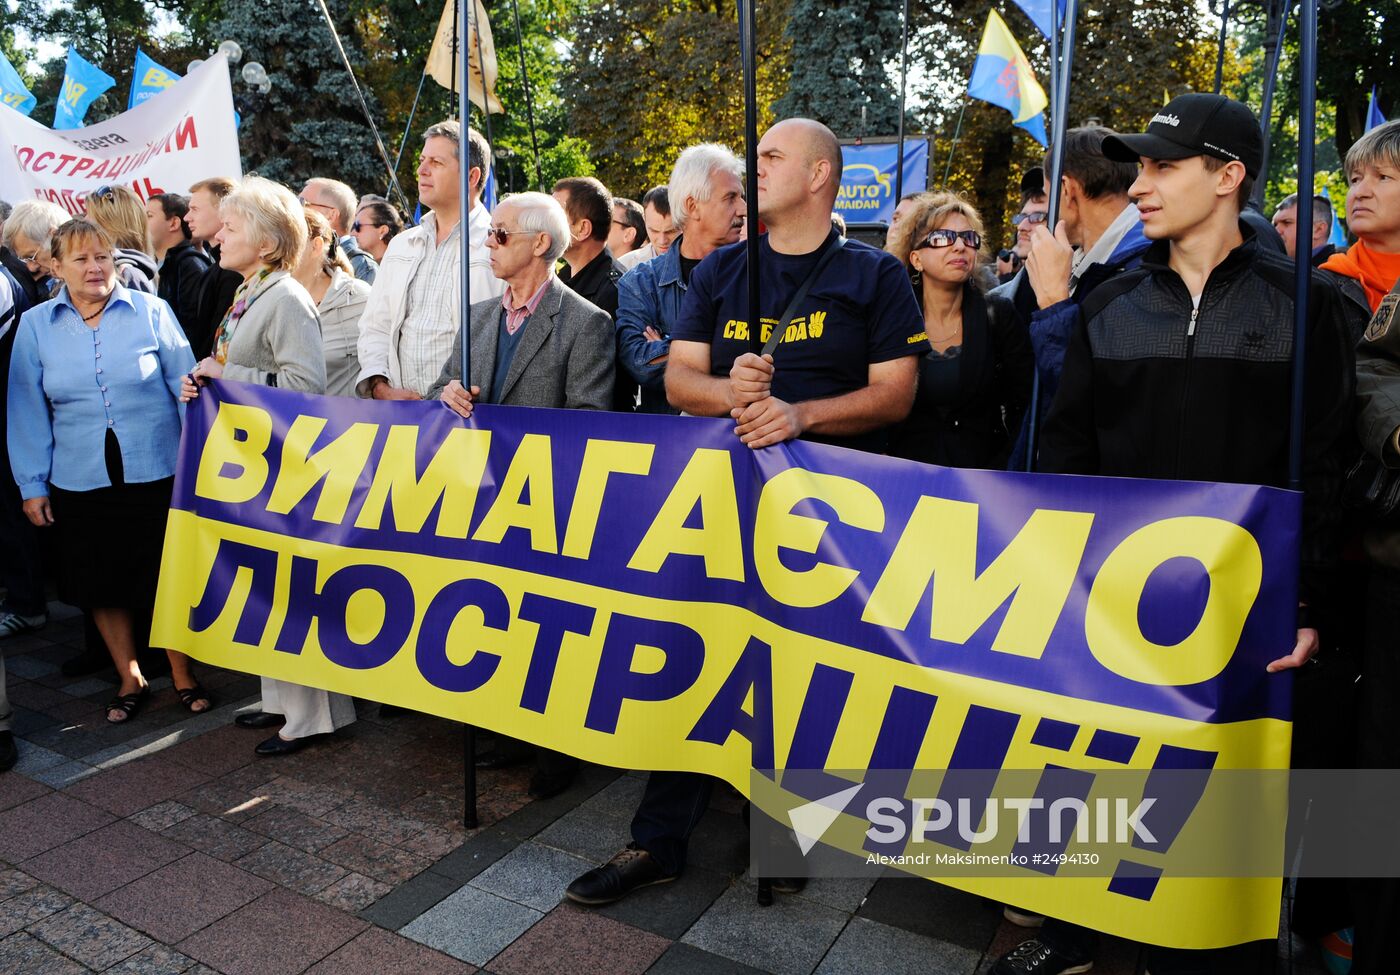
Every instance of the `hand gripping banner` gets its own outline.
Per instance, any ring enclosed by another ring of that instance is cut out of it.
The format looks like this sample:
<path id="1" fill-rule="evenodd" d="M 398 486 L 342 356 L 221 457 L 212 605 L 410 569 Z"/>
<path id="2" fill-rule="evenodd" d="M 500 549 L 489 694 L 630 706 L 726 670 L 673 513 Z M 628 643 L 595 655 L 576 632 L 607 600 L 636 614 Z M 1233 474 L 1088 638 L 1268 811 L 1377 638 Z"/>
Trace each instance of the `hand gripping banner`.
<path id="1" fill-rule="evenodd" d="M 438 403 L 369 403 L 224 382 L 210 385 L 188 411 L 165 547 L 153 641 L 225 667 L 420 709 L 617 767 L 702 771 L 750 793 L 753 770 L 967 769 L 1089 773 L 1287 768 L 1291 678 L 1264 669 L 1294 646 L 1299 496 L 1250 486 L 951 470 L 800 441 L 755 452 L 738 442 L 731 421 L 483 406 L 466 422 Z M 978 893 L 1131 938 L 1192 948 L 1275 937 L 1281 885 L 1278 876 L 1220 879 L 1163 872 L 1160 847 L 1143 847 L 1104 876 L 1051 876 L 1029 869 L 994 878 L 927 875 Z M 1273 835 L 1273 820 L 1203 825 Z M 1183 836 L 1207 814 L 1187 803 Z"/>

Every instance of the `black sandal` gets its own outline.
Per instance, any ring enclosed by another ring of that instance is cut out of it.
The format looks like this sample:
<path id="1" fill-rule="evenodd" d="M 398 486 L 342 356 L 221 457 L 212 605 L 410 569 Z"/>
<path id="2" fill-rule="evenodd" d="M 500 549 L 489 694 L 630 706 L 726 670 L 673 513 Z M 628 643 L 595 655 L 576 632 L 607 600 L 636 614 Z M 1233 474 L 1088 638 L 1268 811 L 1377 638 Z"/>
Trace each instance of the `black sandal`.
<path id="1" fill-rule="evenodd" d="M 133 718 L 139 711 L 149 694 L 148 686 L 133 694 L 118 695 L 105 706 L 105 710 L 108 723 L 119 724 L 125 723 Z M 124 717 L 113 721 L 112 714 L 115 710 L 123 713 Z"/>
<path id="2" fill-rule="evenodd" d="M 201 714 L 206 713 L 213 709 L 214 703 L 212 696 L 197 683 L 184 689 L 175 688 L 180 702 L 191 714 Z M 203 700 L 207 706 L 201 709 L 196 710 L 193 705 Z"/>

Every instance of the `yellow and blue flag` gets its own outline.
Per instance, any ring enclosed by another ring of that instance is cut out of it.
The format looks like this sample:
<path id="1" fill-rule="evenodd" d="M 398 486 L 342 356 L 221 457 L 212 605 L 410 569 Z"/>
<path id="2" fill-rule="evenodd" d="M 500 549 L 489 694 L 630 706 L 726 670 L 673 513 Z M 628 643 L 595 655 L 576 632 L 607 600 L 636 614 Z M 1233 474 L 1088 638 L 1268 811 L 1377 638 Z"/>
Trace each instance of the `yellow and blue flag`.
<path id="1" fill-rule="evenodd" d="M 115 79 L 82 57 L 75 48 L 70 46 L 67 53 L 66 69 L 60 96 L 56 104 L 53 128 L 57 130 L 78 128 L 82 126 L 85 113 L 94 101 L 115 84 Z"/>
<path id="2" fill-rule="evenodd" d="M 1380 108 L 1377 99 L 1377 90 L 1374 85 L 1370 94 L 1367 109 L 1365 131 L 1369 131 L 1379 125 L 1384 124 L 1387 120 Z"/>
<path id="3" fill-rule="evenodd" d="M 32 111 L 36 103 L 36 98 L 26 87 L 22 78 L 5 55 L 0 51 L 0 102 L 26 116 Z"/>
<path id="4" fill-rule="evenodd" d="M 175 84 L 181 76 L 155 62 L 138 47 L 133 72 L 128 104 L 128 110 Z"/>
<path id="5" fill-rule="evenodd" d="M 1004 21 L 993 9 L 989 15 L 968 89 L 969 95 L 1006 109 L 1012 114 L 1015 125 L 1024 129 L 1044 145 L 1048 143 L 1043 112 L 1048 103 L 1047 95 L 1036 79 L 1031 65 Z"/>

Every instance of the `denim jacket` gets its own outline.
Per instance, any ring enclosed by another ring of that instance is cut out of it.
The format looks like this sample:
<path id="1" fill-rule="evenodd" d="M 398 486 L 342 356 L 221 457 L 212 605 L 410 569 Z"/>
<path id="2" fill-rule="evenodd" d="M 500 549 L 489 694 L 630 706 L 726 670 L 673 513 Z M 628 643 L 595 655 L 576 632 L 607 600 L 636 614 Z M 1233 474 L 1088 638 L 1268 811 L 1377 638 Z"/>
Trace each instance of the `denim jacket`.
<path id="1" fill-rule="evenodd" d="M 619 301 L 616 319 L 618 354 L 621 365 L 641 386 L 641 413 L 675 413 L 667 401 L 664 385 L 665 363 L 653 363 L 654 359 L 668 354 L 671 330 L 678 318 L 687 288 L 681 281 L 680 250 L 681 238 L 677 238 L 667 252 L 628 271 L 617 283 Z M 643 333 L 649 325 L 664 337 L 658 341 L 649 341 Z"/>

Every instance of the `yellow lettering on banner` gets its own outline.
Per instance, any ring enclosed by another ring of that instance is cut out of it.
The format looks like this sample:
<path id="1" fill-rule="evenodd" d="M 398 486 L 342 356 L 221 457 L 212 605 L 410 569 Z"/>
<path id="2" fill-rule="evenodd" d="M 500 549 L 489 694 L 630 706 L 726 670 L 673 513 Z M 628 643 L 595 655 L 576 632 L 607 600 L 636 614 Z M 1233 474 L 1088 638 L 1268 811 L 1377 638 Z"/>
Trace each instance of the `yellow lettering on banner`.
<path id="1" fill-rule="evenodd" d="M 1219 519 L 1204 517 L 1181 517 L 1161 520 L 1135 531 L 1114 549 L 1096 575 L 1085 609 L 1085 636 L 1092 654 L 1105 666 L 1128 679 L 1156 685 L 1186 686 L 1215 678 L 1230 661 L 1262 584 L 1262 557 L 1256 539 L 1241 526 Z M 1139 601 L 1148 579 L 1157 568 L 1170 559 L 1185 557 L 1202 563 L 1209 577 L 1209 593 L 1203 615 L 1194 630 L 1178 644 L 1167 646 L 1156 644 L 1142 635 L 1138 620 Z"/>
<path id="2" fill-rule="evenodd" d="M 743 549 L 732 466 L 728 452 L 709 448 L 695 450 L 628 564 L 628 568 L 657 573 L 670 555 L 702 556 L 708 578 L 744 581 Z M 685 522 L 698 503 L 703 526 L 689 529 Z"/>
<path id="3" fill-rule="evenodd" d="M 215 501 L 235 504 L 248 502 L 259 494 L 268 478 L 269 466 L 264 454 L 271 442 L 272 422 L 267 411 L 254 407 L 221 402 L 204 444 L 197 474 L 195 492 L 198 496 Z M 236 474 L 226 475 L 223 470 L 230 465 L 238 470 Z"/>
<path id="4" fill-rule="evenodd" d="M 508 529 L 517 527 L 529 530 L 532 550 L 558 555 L 557 529 L 555 515 L 551 440 L 547 435 L 528 434 L 523 436 L 494 502 L 473 537 L 475 541 L 500 543 Z M 529 501 L 521 501 L 528 487 Z"/>
<path id="5" fill-rule="evenodd" d="M 781 548 L 815 554 L 829 524 L 823 519 L 791 513 L 793 508 L 804 499 L 817 499 L 831 506 L 842 523 L 876 533 L 884 529 L 884 510 L 878 495 L 866 485 L 852 479 L 790 467 L 766 482 L 758 503 L 754 533 L 754 557 L 756 569 L 764 588 L 775 600 L 794 607 L 816 607 L 838 598 L 859 575 L 858 570 L 821 562 L 802 572 L 790 570 L 781 561 Z"/>
<path id="6" fill-rule="evenodd" d="M 587 443 L 567 526 L 562 555 L 583 559 L 589 559 L 609 475 L 614 473 L 644 476 L 649 473 L 655 448 L 654 444 L 590 439 Z"/>
<path id="7" fill-rule="evenodd" d="M 297 417 L 284 439 L 281 461 L 277 477 L 267 508 L 270 513 L 289 514 L 319 482 L 325 481 L 312 516 L 316 520 L 336 524 L 344 520 L 351 496 L 373 448 L 378 426 L 370 423 L 356 423 L 313 455 L 310 450 L 327 424 L 327 418 L 307 415 Z"/>
<path id="8" fill-rule="evenodd" d="M 920 599 L 933 582 L 930 637 L 953 643 L 965 643 L 1008 598 L 1013 599 L 992 646 L 994 650 L 1038 659 L 1043 653 L 1076 577 L 1093 520 L 1091 513 L 1037 509 L 1009 544 L 979 576 L 976 572 L 978 504 L 925 496 L 920 499 L 861 616 L 865 622 L 905 630 Z"/>
<path id="9" fill-rule="evenodd" d="M 392 507 L 395 528 L 400 532 L 419 533 L 440 500 L 442 504 L 435 528 L 435 535 L 466 539 L 486 464 L 491 436 L 490 430 L 455 428 L 444 438 L 421 477 L 416 476 L 418 428 L 409 424 L 391 427 L 364 504 L 354 523 L 357 528 L 376 529 L 380 527 L 386 507 Z"/>

